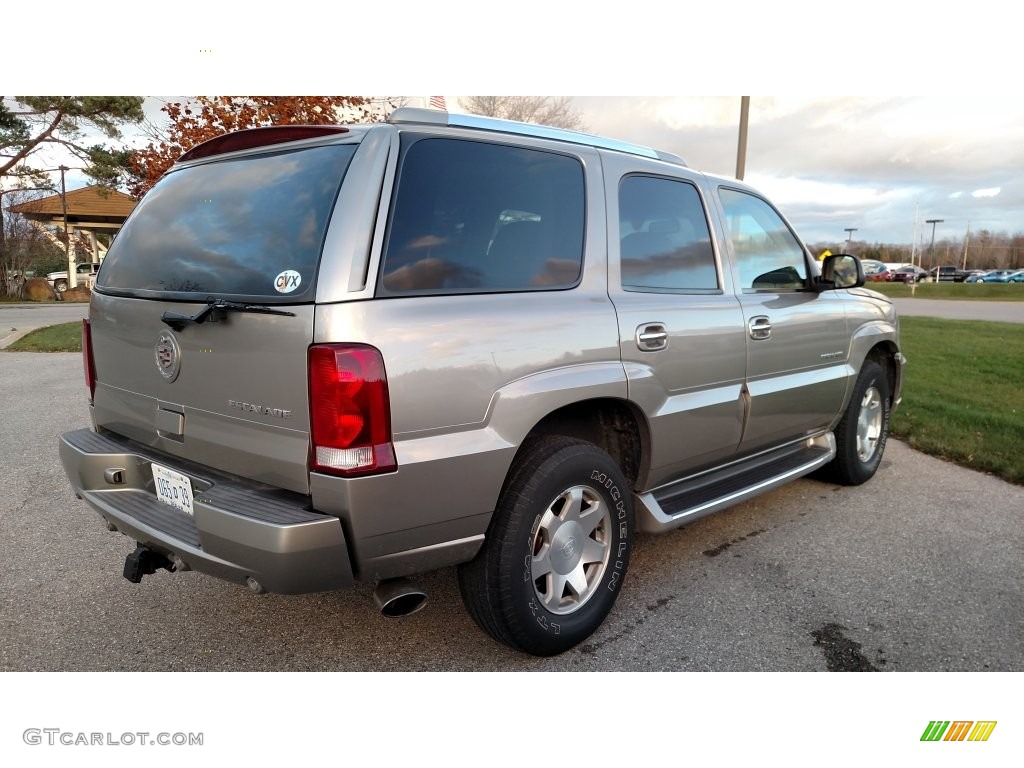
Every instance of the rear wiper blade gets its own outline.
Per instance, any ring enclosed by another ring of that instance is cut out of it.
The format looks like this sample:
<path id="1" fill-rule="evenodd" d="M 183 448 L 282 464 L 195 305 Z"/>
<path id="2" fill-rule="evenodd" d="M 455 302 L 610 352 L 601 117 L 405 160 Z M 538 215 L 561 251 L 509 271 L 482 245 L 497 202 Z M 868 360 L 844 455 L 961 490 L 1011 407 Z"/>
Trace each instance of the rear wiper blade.
<path id="1" fill-rule="evenodd" d="M 269 314 L 288 316 L 295 316 L 295 313 L 262 305 L 233 302 L 220 299 L 210 300 L 208 304 L 192 316 L 188 316 L 168 311 L 164 312 L 160 319 L 174 330 L 181 331 L 188 323 L 201 324 L 209 319 L 213 322 L 216 322 L 215 313 L 232 311 L 239 312 Z"/>

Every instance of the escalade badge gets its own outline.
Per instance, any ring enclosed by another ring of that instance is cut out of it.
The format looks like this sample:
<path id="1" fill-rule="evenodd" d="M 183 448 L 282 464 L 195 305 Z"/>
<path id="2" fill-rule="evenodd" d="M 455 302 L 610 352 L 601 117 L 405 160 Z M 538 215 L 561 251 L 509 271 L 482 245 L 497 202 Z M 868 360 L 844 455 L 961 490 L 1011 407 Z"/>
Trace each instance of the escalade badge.
<path id="1" fill-rule="evenodd" d="M 181 357 L 180 348 L 176 339 L 170 332 L 164 331 L 159 335 L 155 347 L 155 360 L 157 368 L 162 376 L 169 382 L 173 382 L 177 378 L 180 368 L 180 361 Z"/>

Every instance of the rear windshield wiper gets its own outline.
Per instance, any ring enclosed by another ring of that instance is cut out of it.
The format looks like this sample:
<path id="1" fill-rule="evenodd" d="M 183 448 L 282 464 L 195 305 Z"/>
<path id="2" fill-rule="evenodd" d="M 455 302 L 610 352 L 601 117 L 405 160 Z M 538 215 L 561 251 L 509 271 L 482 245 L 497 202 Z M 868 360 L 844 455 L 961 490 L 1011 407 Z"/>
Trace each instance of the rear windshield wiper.
<path id="1" fill-rule="evenodd" d="M 210 301 L 207 305 L 192 316 L 188 316 L 168 311 L 164 312 L 160 320 L 175 330 L 180 331 L 189 323 L 201 324 L 209 319 L 216 323 L 215 313 L 240 312 L 295 316 L 293 312 L 277 309 L 263 305 L 239 303 L 218 299 Z"/>

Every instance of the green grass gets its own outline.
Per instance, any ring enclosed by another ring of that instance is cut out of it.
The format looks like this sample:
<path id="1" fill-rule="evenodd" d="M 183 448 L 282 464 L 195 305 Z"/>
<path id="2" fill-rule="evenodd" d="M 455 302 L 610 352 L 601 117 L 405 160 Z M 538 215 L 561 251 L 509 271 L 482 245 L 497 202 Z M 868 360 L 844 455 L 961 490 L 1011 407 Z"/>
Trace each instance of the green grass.
<path id="1" fill-rule="evenodd" d="M 36 329 L 10 345 L 7 349 L 11 351 L 56 352 L 81 352 L 81 345 L 82 323 L 77 321 Z"/>
<path id="2" fill-rule="evenodd" d="M 892 433 L 916 449 L 974 469 L 992 473 L 1016 484 L 1024 484 L 1024 326 L 1016 324 L 905 317 L 900 319 L 902 348 L 909 361 L 905 371 L 902 406 L 892 416 Z"/>
<path id="3" fill-rule="evenodd" d="M 908 298 L 974 300 L 997 301 L 1024 301 L 1024 284 L 972 283 L 920 283 L 912 290 L 911 286 L 903 283 L 867 282 L 865 287 L 893 297 Z"/>

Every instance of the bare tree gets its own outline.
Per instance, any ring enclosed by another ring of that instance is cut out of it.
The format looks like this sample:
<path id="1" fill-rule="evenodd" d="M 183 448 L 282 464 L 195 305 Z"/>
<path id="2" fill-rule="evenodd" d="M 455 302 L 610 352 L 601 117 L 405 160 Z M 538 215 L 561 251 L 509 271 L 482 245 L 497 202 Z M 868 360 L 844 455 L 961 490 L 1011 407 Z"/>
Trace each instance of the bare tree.
<path id="1" fill-rule="evenodd" d="M 459 98 L 459 103 L 470 112 L 475 114 L 574 130 L 585 130 L 581 115 L 572 105 L 570 97 L 536 96 L 469 96 Z"/>
<path id="2" fill-rule="evenodd" d="M 44 272 L 59 269 L 64 255 L 46 237 L 40 229 L 32 225 L 21 215 L 10 212 L 0 218 L 0 246 L 0 296 L 21 296 L 29 268 Z M 0 210 L 39 198 L 40 192 L 35 189 L 0 190 Z"/>

